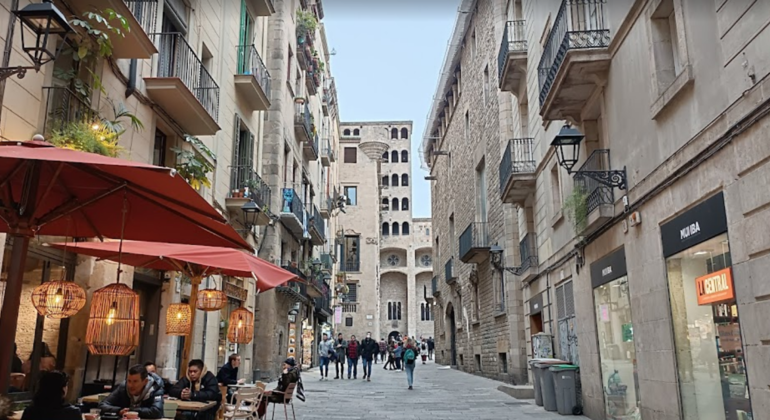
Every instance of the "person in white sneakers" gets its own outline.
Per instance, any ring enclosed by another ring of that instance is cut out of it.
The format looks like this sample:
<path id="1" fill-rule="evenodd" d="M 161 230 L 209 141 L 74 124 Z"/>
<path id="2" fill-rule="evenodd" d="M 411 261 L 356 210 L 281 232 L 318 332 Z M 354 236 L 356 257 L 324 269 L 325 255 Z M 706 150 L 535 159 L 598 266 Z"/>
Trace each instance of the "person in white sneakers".
<path id="1" fill-rule="evenodd" d="M 330 339 L 327 333 L 322 333 L 322 339 L 319 345 L 320 370 L 321 376 L 320 380 L 328 379 L 328 366 L 333 353 L 335 352 L 334 345 L 334 341 Z"/>

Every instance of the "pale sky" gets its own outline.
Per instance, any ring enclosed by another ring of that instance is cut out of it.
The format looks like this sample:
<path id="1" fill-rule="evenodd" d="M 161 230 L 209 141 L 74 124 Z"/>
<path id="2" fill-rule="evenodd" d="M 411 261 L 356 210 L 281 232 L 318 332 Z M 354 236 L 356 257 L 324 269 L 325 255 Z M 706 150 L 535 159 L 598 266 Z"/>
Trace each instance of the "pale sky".
<path id="1" fill-rule="evenodd" d="M 422 170 L 418 152 L 449 39 L 451 34 L 460 0 L 323 0 L 324 20 L 329 48 L 337 51 L 331 58 L 331 70 L 335 79 L 340 107 L 340 121 L 369 121 L 410 120 L 414 121 L 411 157 L 413 184 L 413 217 L 431 217 L 430 183 L 423 178 L 428 174 Z"/>

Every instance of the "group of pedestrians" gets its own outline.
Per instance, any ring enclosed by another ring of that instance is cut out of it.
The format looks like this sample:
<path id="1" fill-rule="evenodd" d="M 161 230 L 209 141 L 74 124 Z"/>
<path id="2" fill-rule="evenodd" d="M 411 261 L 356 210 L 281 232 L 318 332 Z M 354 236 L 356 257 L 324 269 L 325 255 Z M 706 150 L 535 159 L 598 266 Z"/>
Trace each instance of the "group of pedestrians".
<path id="1" fill-rule="evenodd" d="M 358 360 L 362 360 L 363 379 L 371 383 L 372 365 L 377 363 L 378 359 L 385 364 L 382 369 L 406 371 L 408 389 L 413 390 L 414 371 L 419 355 L 424 365 L 428 358 L 433 359 L 434 342 L 432 338 L 417 341 L 414 337 L 403 339 L 399 336 L 387 343 L 383 338 L 378 342 L 372 338 L 370 331 L 360 343 L 353 334 L 347 341 L 340 332 L 335 340 L 324 332 L 318 348 L 320 359 L 320 381 L 328 380 L 329 364 L 335 363 L 335 379 L 345 379 L 345 366 L 347 362 L 347 379 L 357 379 L 358 371 Z"/>

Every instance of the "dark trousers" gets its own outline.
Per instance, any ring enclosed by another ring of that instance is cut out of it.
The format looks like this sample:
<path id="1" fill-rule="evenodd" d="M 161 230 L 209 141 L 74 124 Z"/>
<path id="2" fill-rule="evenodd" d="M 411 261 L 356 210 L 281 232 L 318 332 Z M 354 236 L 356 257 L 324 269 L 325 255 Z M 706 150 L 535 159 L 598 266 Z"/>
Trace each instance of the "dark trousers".
<path id="1" fill-rule="evenodd" d="M 397 358 L 399 357 L 395 358 L 395 363 L 396 369 L 401 370 L 402 370 L 401 358 Z"/>
<path id="2" fill-rule="evenodd" d="M 342 358 L 338 358 L 335 364 L 335 367 L 336 377 L 344 377 L 345 372 L 344 369 L 345 364 L 344 357 Z"/>

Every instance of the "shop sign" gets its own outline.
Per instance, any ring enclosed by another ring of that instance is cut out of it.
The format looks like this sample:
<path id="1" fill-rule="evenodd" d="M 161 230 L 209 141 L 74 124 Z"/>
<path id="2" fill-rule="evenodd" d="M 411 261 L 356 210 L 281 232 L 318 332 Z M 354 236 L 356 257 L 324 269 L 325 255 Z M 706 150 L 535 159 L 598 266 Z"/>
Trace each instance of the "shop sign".
<path id="1" fill-rule="evenodd" d="M 724 204 L 724 193 L 720 193 L 708 199 L 661 226 L 661 232 L 664 257 L 668 257 L 678 253 L 721 234 L 727 232 L 727 222 Z"/>
<path id="2" fill-rule="evenodd" d="M 295 323 L 289 323 L 288 347 L 287 348 L 287 357 L 296 359 L 296 342 L 297 338 L 296 325 Z"/>
<path id="3" fill-rule="evenodd" d="M 223 286 L 223 290 L 226 296 L 242 301 L 246 301 L 247 297 L 247 290 L 244 288 L 238 286 L 231 283 L 225 282 Z"/>
<path id="4" fill-rule="evenodd" d="M 695 279 L 697 296 L 699 305 L 706 305 L 734 299 L 734 291 L 731 272 L 731 267 L 726 268 Z"/>
<path id="5" fill-rule="evenodd" d="M 537 295 L 533 297 L 529 300 L 530 308 L 530 315 L 534 315 L 542 312 L 543 308 L 543 294 L 542 292 Z"/>
<path id="6" fill-rule="evenodd" d="M 592 288 L 595 288 L 627 275 L 626 256 L 625 257 L 624 247 L 621 248 L 592 263 L 590 267 Z"/>

